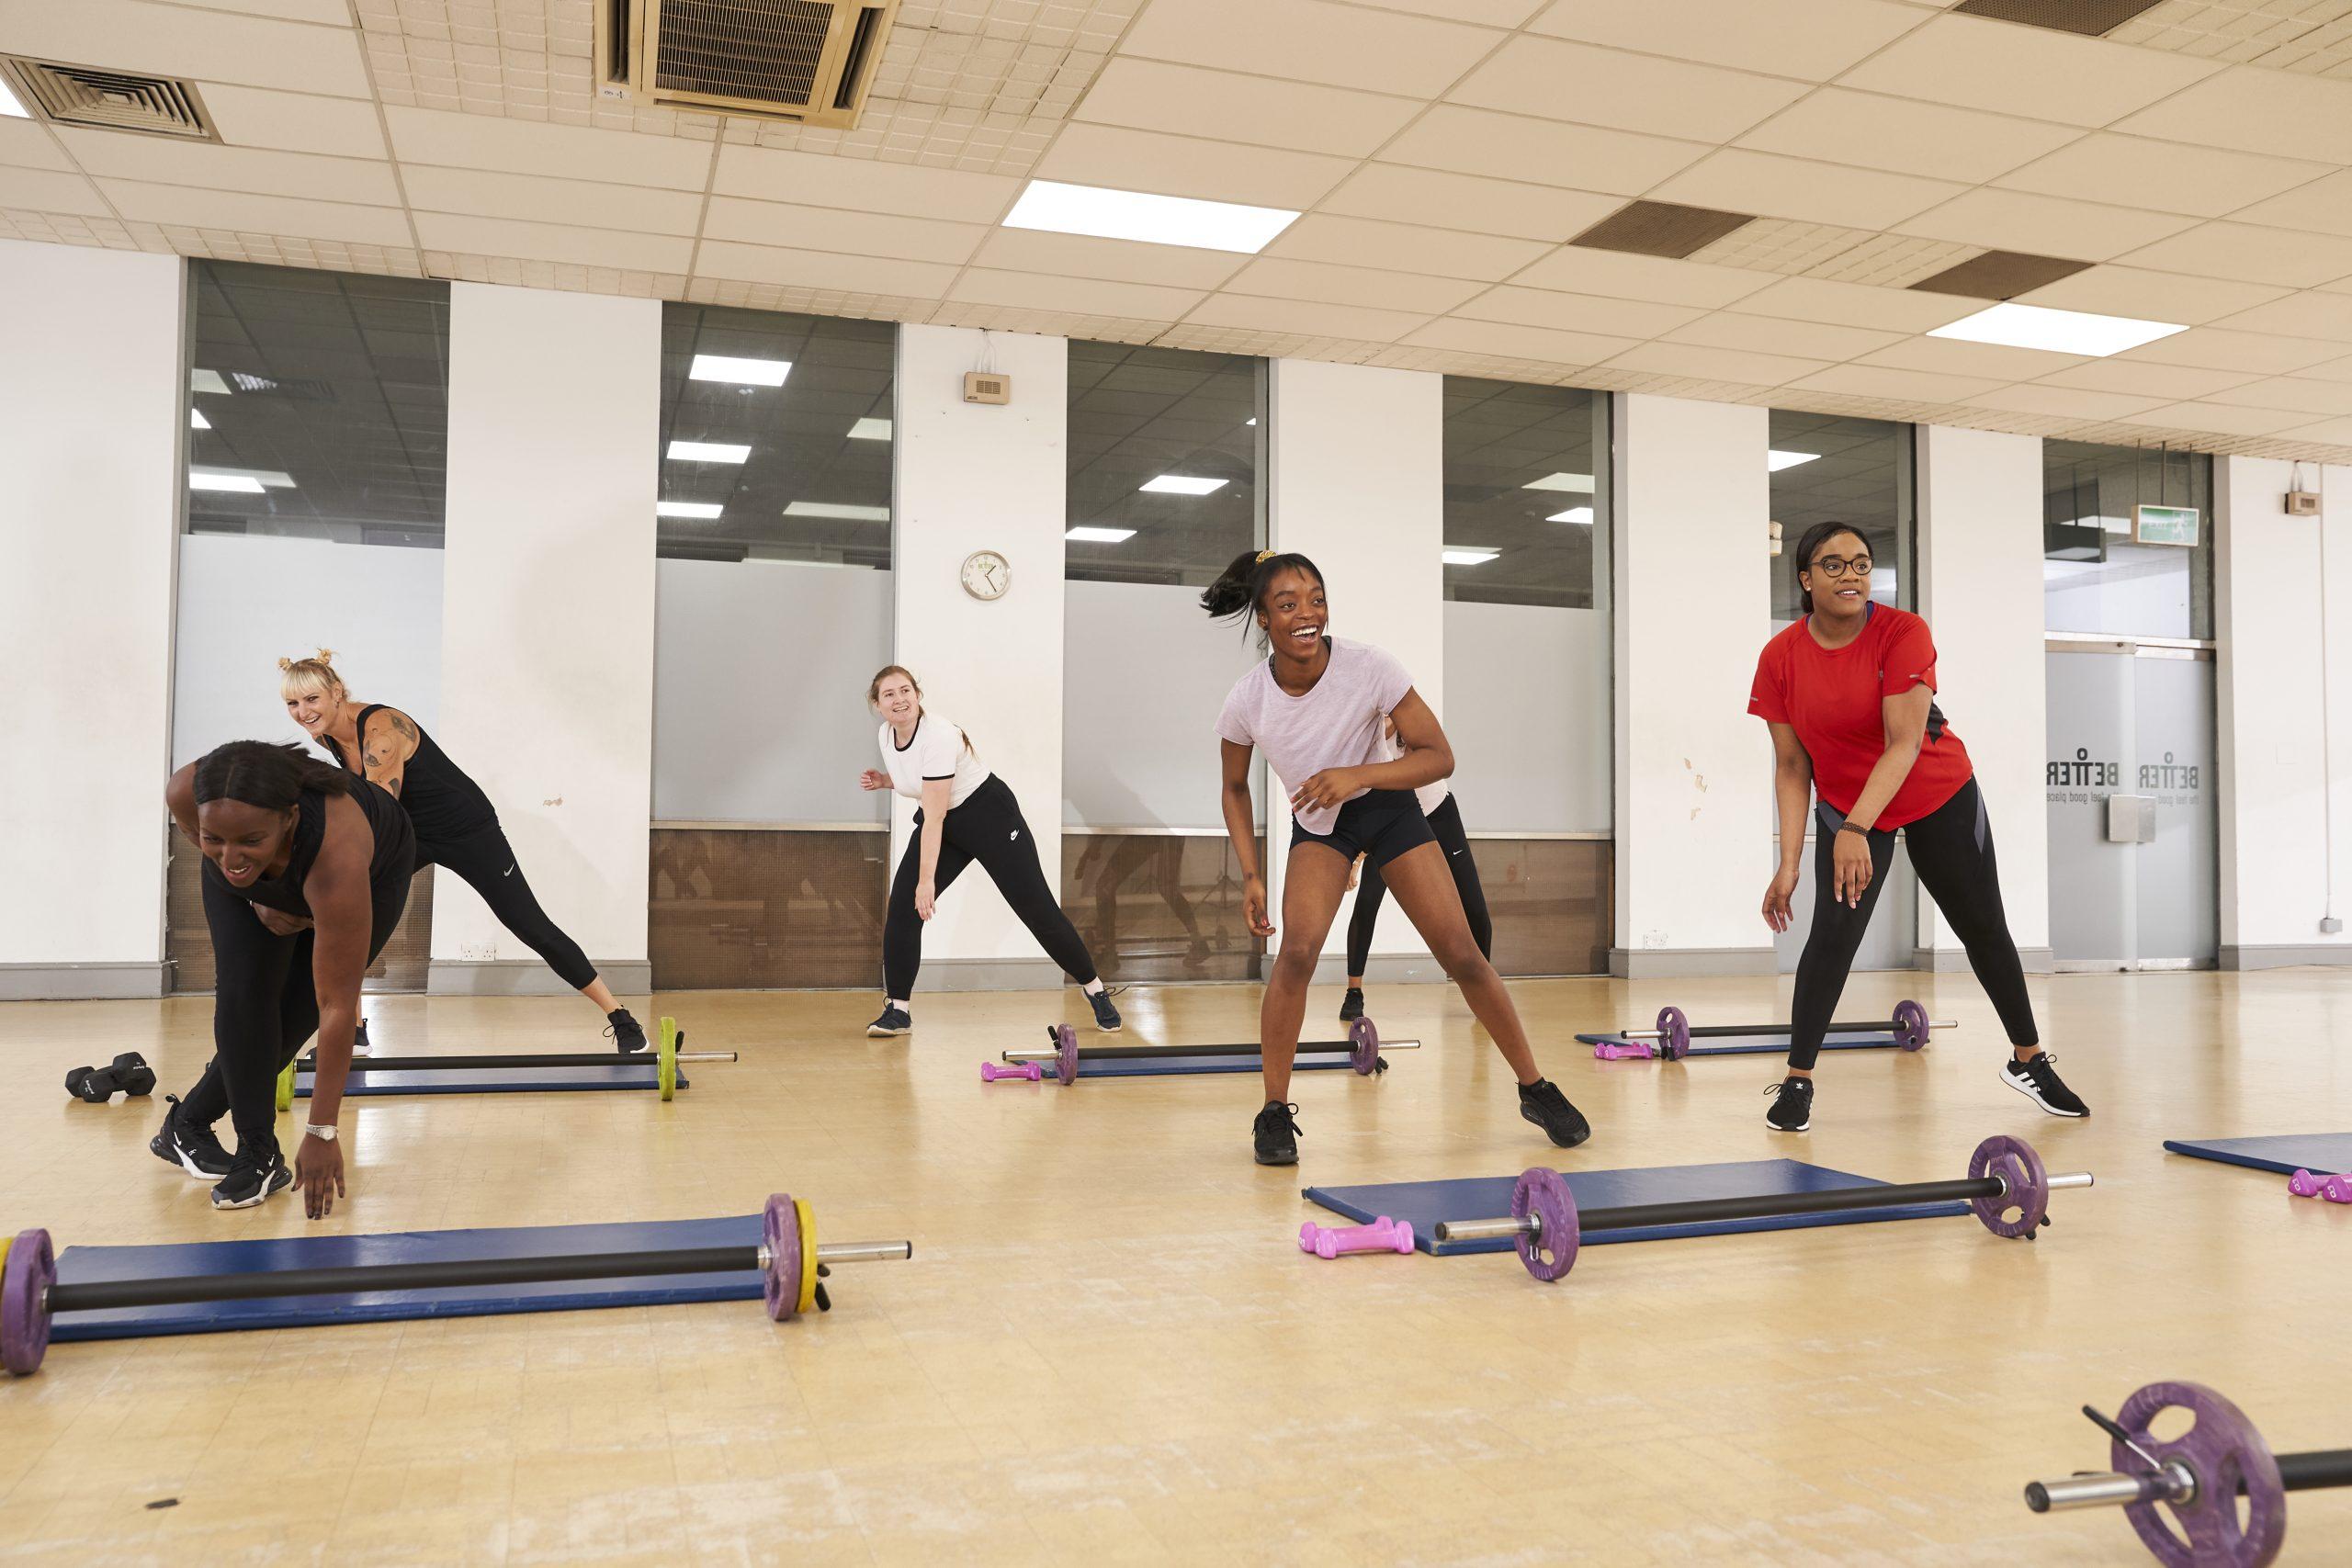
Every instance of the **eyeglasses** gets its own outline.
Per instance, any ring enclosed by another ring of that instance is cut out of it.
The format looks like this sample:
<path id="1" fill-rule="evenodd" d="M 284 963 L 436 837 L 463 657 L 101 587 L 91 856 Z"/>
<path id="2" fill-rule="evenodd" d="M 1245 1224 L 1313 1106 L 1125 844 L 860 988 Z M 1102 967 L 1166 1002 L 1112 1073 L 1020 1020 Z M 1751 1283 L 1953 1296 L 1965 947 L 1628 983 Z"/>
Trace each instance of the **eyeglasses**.
<path id="1" fill-rule="evenodd" d="M 1844 576 L 1850 570 L 1856 576 L 1869 576 L 1873 569 L 1873 563 L 1868 556 L 1859 556 L 1850 559 L 1830 556 L 1816 558 L 1811 569 L 1833 579 Z"/>

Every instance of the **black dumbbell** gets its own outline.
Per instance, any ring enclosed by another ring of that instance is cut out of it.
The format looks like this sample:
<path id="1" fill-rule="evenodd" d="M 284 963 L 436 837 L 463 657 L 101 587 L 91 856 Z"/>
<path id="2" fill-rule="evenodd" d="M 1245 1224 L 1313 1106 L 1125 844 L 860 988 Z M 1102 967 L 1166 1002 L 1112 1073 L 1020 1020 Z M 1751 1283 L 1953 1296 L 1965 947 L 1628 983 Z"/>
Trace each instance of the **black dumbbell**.
<path id="1" fill-rule="evenodd" d="M 137 1052 L 128 1052 L 118 1055 L 110 1066 L 101 1068 L 80 1066 L 66 1074 L 65 1086 L 70 1094 L 90 1103 L 107 1103 L 117 1091 L 130 1096 L 147 1096 L 157 1083 L 154 1072 Z"/>

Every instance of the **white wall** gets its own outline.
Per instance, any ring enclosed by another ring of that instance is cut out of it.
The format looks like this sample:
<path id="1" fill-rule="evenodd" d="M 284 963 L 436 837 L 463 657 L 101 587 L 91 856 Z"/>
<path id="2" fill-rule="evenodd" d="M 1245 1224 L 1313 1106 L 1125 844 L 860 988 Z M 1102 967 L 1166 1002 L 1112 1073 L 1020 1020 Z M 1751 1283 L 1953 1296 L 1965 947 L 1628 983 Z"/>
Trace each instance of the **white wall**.
<path id="1" fill-rule="evenodd" d="M 1770 631 L 1769 559 L 1768 411 L 1640 394 L 1620 394 L 1614 423 L 1621 485 L 1614 523 L 1617 857 L 1615 969 L 1634 975 L 1771 970 L 1770 934 L 1758 917 L 1763 878 L 1725 874 L 1727 869 L 1759 866 L 1771 808 L 1771 750 L 1764 723 L 1746 712 L 1757 658 Z"/>
<path id="2" fill-rule="evenodd" d="M 443 551 L 434 549 L 333 543 L 290 536 L 193 534 L 181 539 L 175 665 L 174 671 L 171 761 L 176 768 L 227 740 L 253 739 L 296 742 L 319 754 L 288 716 L 279 695 L 278 659 L 309 655 L 323 646 L 335 652 L 334 665 L 356 700 L 396 705 L 437 737 L 440 705 Z M 295 592 L 254 592 L 260 583 L 300 586 Z"/>
<path id="3" fill-rule="evenodd" d="M 638 981 L 646 960 L 661 306 L 658 301 L 459 283 L 452 285 L 443 702 L 439 742 L 488 792 L 542 905 L 613 980 Z M 434 946 L 435 988 L 563 988 L 454 876 L 435 884 Z M 490 959 L 511 970 L 469 975 L 452 961 Z"/>
<path id="4" fill-rule="evenodd" d="M 2047 671 L 2042 593 L 2043 479 L 2041 444 L 2038 438 L 1924 424 L 1918 431 L 1917 466 L 1921 612 L 1929 620 L 1939 655 L 1939 705 L 1970 753 L 1995 834 L 2004 900 L 2013 937 L 2029 968 L 2047 967 L 2050 942 L 2047 818 L 2045 797 Z M 1924 894 L 1919 899 L 1921 942 L 1939 967 L 1959 962 L 1959 944 Z"/>
<path id="5" fill-rule="evenodd" d="M 912 670 L 925 692 L 925 706 L 967 730 L 983 761 L 1012 788 L 1033 831 L 1048 884 L 1058 887 L 1063 770 L 1064 530 L 1069 355 L 1064 338 L 910 325 L 900 327 L 897 354 L 894 505 L 895 660 Z M 923 989 L 947 985 L 1046 984 L 1052 966 L 982 874 L 974 870 L 963 876 L 925 931 Z M 1011 589 L 993 603 L 973 599 L 960 587 L 960 563 L 980 549 L 995 550 L 1011 565 Z M 967 404 L 962 398 L 964 375 L 983 367 L 1012 377 L 1010 405 Z M 893 867 L 907 840 L 913 806 L 899 800 L 893 810 Z"/>
<path id="6" fill-rule="evenodd" d="M 163 988 L 163 923 L 174 556 L 184 413 L 181 341 L 185 264 L 179 258 L 0 240 L 0 341 L 14 369 L 0 378 L 0 799 L 16 826 L 6 878 L 19 895 L 0 904 L 0 996 L 158 995 Z"/>
<path id="7" fill-rule="evenodd" d="M 1071 580 L 1065 584 L 1065 716 L 1080 737 L 1065 750 L 1062 820 L 1069 825 L 1104 828 L 1168 827 L 1222 830 L 1220 755 L 1213 724 L 1232 684 L 1259 657 L 1254 641 L 1207 619 L 1196 587 Z"/>
<path id="8" fill-rule="evenodd" d="M 2352 466 L 2301 466 L 2302 485 L 2324 490 L 2324 512 L 2319 517 L 2289 516 L 2282 511 L 2290 465 L 2275 460 L 2232 457 L 2216 458 L 2217 540 L 2216 585 L 2221 853 L 2220 937 L 2224 967 L 2352 960 L 2352 937 L 2320 931 L 2323 915 L 2345 916 L 2352 886 Z"/>
<path id="9" fill-rule="evenodd" d="M 1603 831 L 1611 828 L 1611 690 L 1608 615 L 1589 610 L 1455 601 L 1443 604 L 1445 665 L 1454 672 L 1444 720 L 1458 762 L 1453 780 L 1468 832 Z"/>
<path id="10" fill-rule="evenodd" d="M 1269 463 L 1270 529 L 1272 547 L 1310 557 L 1327 578 L 1331 636 L 1379 645 L 1404 664 L 1421 697 L 1444 719 L 1445 622 L 1442 614 L 1442 377 L 1418 372 L 1279 358 L 1271 367 Z M 1289 825 L 1286 789 L 1268 784 L 1269 890 L 1278 928 Z M 1374 941 L 1374 955 L 1428 953 L 1409 920 L 1384 912 Z M 1342 954 L 1353 894 L 1347 896 L 1327 936 L 1324 953 Z"/>
<path id="11" fill-rule="evenodd" d="M 657 566 L 658 608 L 653 708 L 652 814 L 659 821 L 881 822 L 888 810 L 884 798 L 856 786 L 860 772 L 876 766 L 876 717 L 863 698 L 875 671 L 890 660 L 892 572 L 762 560 L 737 562 L 662 559 Z"/>

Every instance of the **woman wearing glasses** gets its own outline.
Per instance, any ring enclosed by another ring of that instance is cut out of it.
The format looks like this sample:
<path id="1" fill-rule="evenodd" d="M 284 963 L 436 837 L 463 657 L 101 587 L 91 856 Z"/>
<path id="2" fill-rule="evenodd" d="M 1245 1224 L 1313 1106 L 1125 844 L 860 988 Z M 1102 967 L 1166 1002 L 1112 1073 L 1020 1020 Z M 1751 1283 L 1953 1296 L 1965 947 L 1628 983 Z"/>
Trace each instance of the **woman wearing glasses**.
<path id="1" fill-rule="evenodd" d="M 1923 618 L 1871 599 L 1869 545 L 1853 527 L 1831 521 L 1807 530 L 1793 555 L 1799 589 L 1809 614 L 1769 640 L 1758 661 L 1748 710 L 1769 723 L 1775 751 L 1781 861 L 1763 899 L 1763 919 L 1776 933 L 1790 927 L 1809 806 L 1816 816 L 1814 919 L 1795 977 L 1787 1077 L 1772 1089 L 1767 1124 L 1784 1132 L 1810 1126 L 1815 1063 L 1902 830 L 1916 874 L 1960 939 L 2014 1046 L 2003 1080 L 2055 1116 L 2084 1117 L 2088 1108 L 2057 1077 L 2050 1053 L 2041 1050 L 2018 954 L 2007 925 L 1989 823 L 1969 757 L 1935 704 L 1936 651 Z"/>

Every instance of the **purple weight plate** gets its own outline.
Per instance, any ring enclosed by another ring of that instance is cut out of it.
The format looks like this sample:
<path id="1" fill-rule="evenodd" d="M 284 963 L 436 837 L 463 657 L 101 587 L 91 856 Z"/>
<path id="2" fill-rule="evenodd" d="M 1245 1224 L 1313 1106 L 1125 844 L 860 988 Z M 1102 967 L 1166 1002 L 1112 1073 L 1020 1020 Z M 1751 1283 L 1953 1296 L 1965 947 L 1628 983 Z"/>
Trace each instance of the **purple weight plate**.
<path id="1" fill-rule="evenodd" d="M 1558 1173 L 1545 1167 L 1525 1169 L 1514 1185 L 1510 1213 L 1516 1220 L 1533 1214 L 1542 1224 L 1541 1240 L 1521 1234 L 1515 1240 L 1515 1250 L 1529 1273 L 1539 1280 L 1553 1281 L 1566 1274 L 1573 1266 L 1579 1244 L 1579 1229 L 1574 1195 Z"/>
<path id="2" fill-rule="evenodd" d="M 1916 1000 L 1905 999 L 1897 1004 L 1893 1015 L 1898 1025 L 1897 1037 L 1903 1051 L 1917 1051 L 1924 1047 L 1928 1042 L 1930 1032 L 1928 1016 L 1925 1008 Z"/>
<path id="3" fill-rule="evenodd" d="M 8 1247 L 5 1265 L 0 1265 L 0 1365 L 16 1376 L 29 1376 L 40 1367 L 50 1337 L 51 1315 L 43 1300 L 48 1287 L 56 1278 L 51 1236 L 44 1228 L 19 1232 Z"/>
<path id="4" fill-rule="evenodd" d="M 1970 1207 L 1985 1226 L 1996 1235 L 2014 1238 L 2032 1236 L 2047 1211 L 2049 1190 L 2046 1170 L 2037 1152 L 2023 1140 L 1998 1134 L 1983 1142 L 1972 1155 L 1968 1168 L 1968 1178 L 1973 1180 L 1995 1174 L 2007 1182 L 2008 1190 L 2001 1198 L 1971 1199 Z M 2004 1217 L 2013 1208 L 2020 1212 L 2016 1220 Z"/>
<path id="5" fill-rule="evenodd" d="M 1661 1009 L 1657 1016 L 1656 1026 L 1659 1033 L 1658 1047 L 1660 1055 L 1668 1059 L 1679 1060 L 1687 1057 L 1690 1048 L 1688 1016 L 1679 1008 L 1670 1005 Z"/>
<path id="6" fill-rule="evenodd" d="M 1379 1035 L 1374 1021 L 1367 1016 L 1360 1016 L 1351 1026 L 1350 1032 L 1351 1066 L 1358 1075 L 1369 1075 L 1374 1071 L 1379 1060 Z"/>
<path id="7" fill-rule="evenodd" d="M 788 1194 L 774 1194 L 768 1199 L 763 1216 L 763 1240 L 771 1257 L 763 1277 L 764 1302 L 769 1317 L 779 1322 L 795 1317 L 799 1299 L 802 1252 L 797 1208 Z"/>
<path id="8" fill-rule="evenodd" d="M 1056 1027 L 1053 1032 L 1057 1055 L 1056 1069 L 1059 1083 L 1066 1087 L 1075 1083 L 1079 1060 L 1079 1048 L 1073 1028 L 1066 1023 Z"/>
<path id="9" fill-rule="evenodd" d="M 2192 1382 L 2165 1382 L 2143 1386 L 2129 1398 L 2119 1414 L 2119 1423 L 2159 1464 L 2184 1463 L 2197 1478 L 2196 1495 L 2187 1504 L 2154 1502 L 2128 1505 L 2124 1510 L 2140 1540 L 2167 1568 L 2266 1568 L 2280 1552 L 2286 1526 L 2284 1488 L 2278 1464 L 2257 1430 L 2234 1404 L 2209 1387 Z M 2170 1441 L 2158 1441 L 2147 1434 L 2159 1413 L 2177 1407 L 2189 1412 L 2195 1420 L 2188 1431 Z M 2111 1442 L 2111 1465 L 2120 1472 L 2143 1472 L 2146 1464 L 2121 1442 Z M 2241 1527 L 2236 1498 L 2242 1484 L 2245 1495 L 2245 1519 Z"/>

